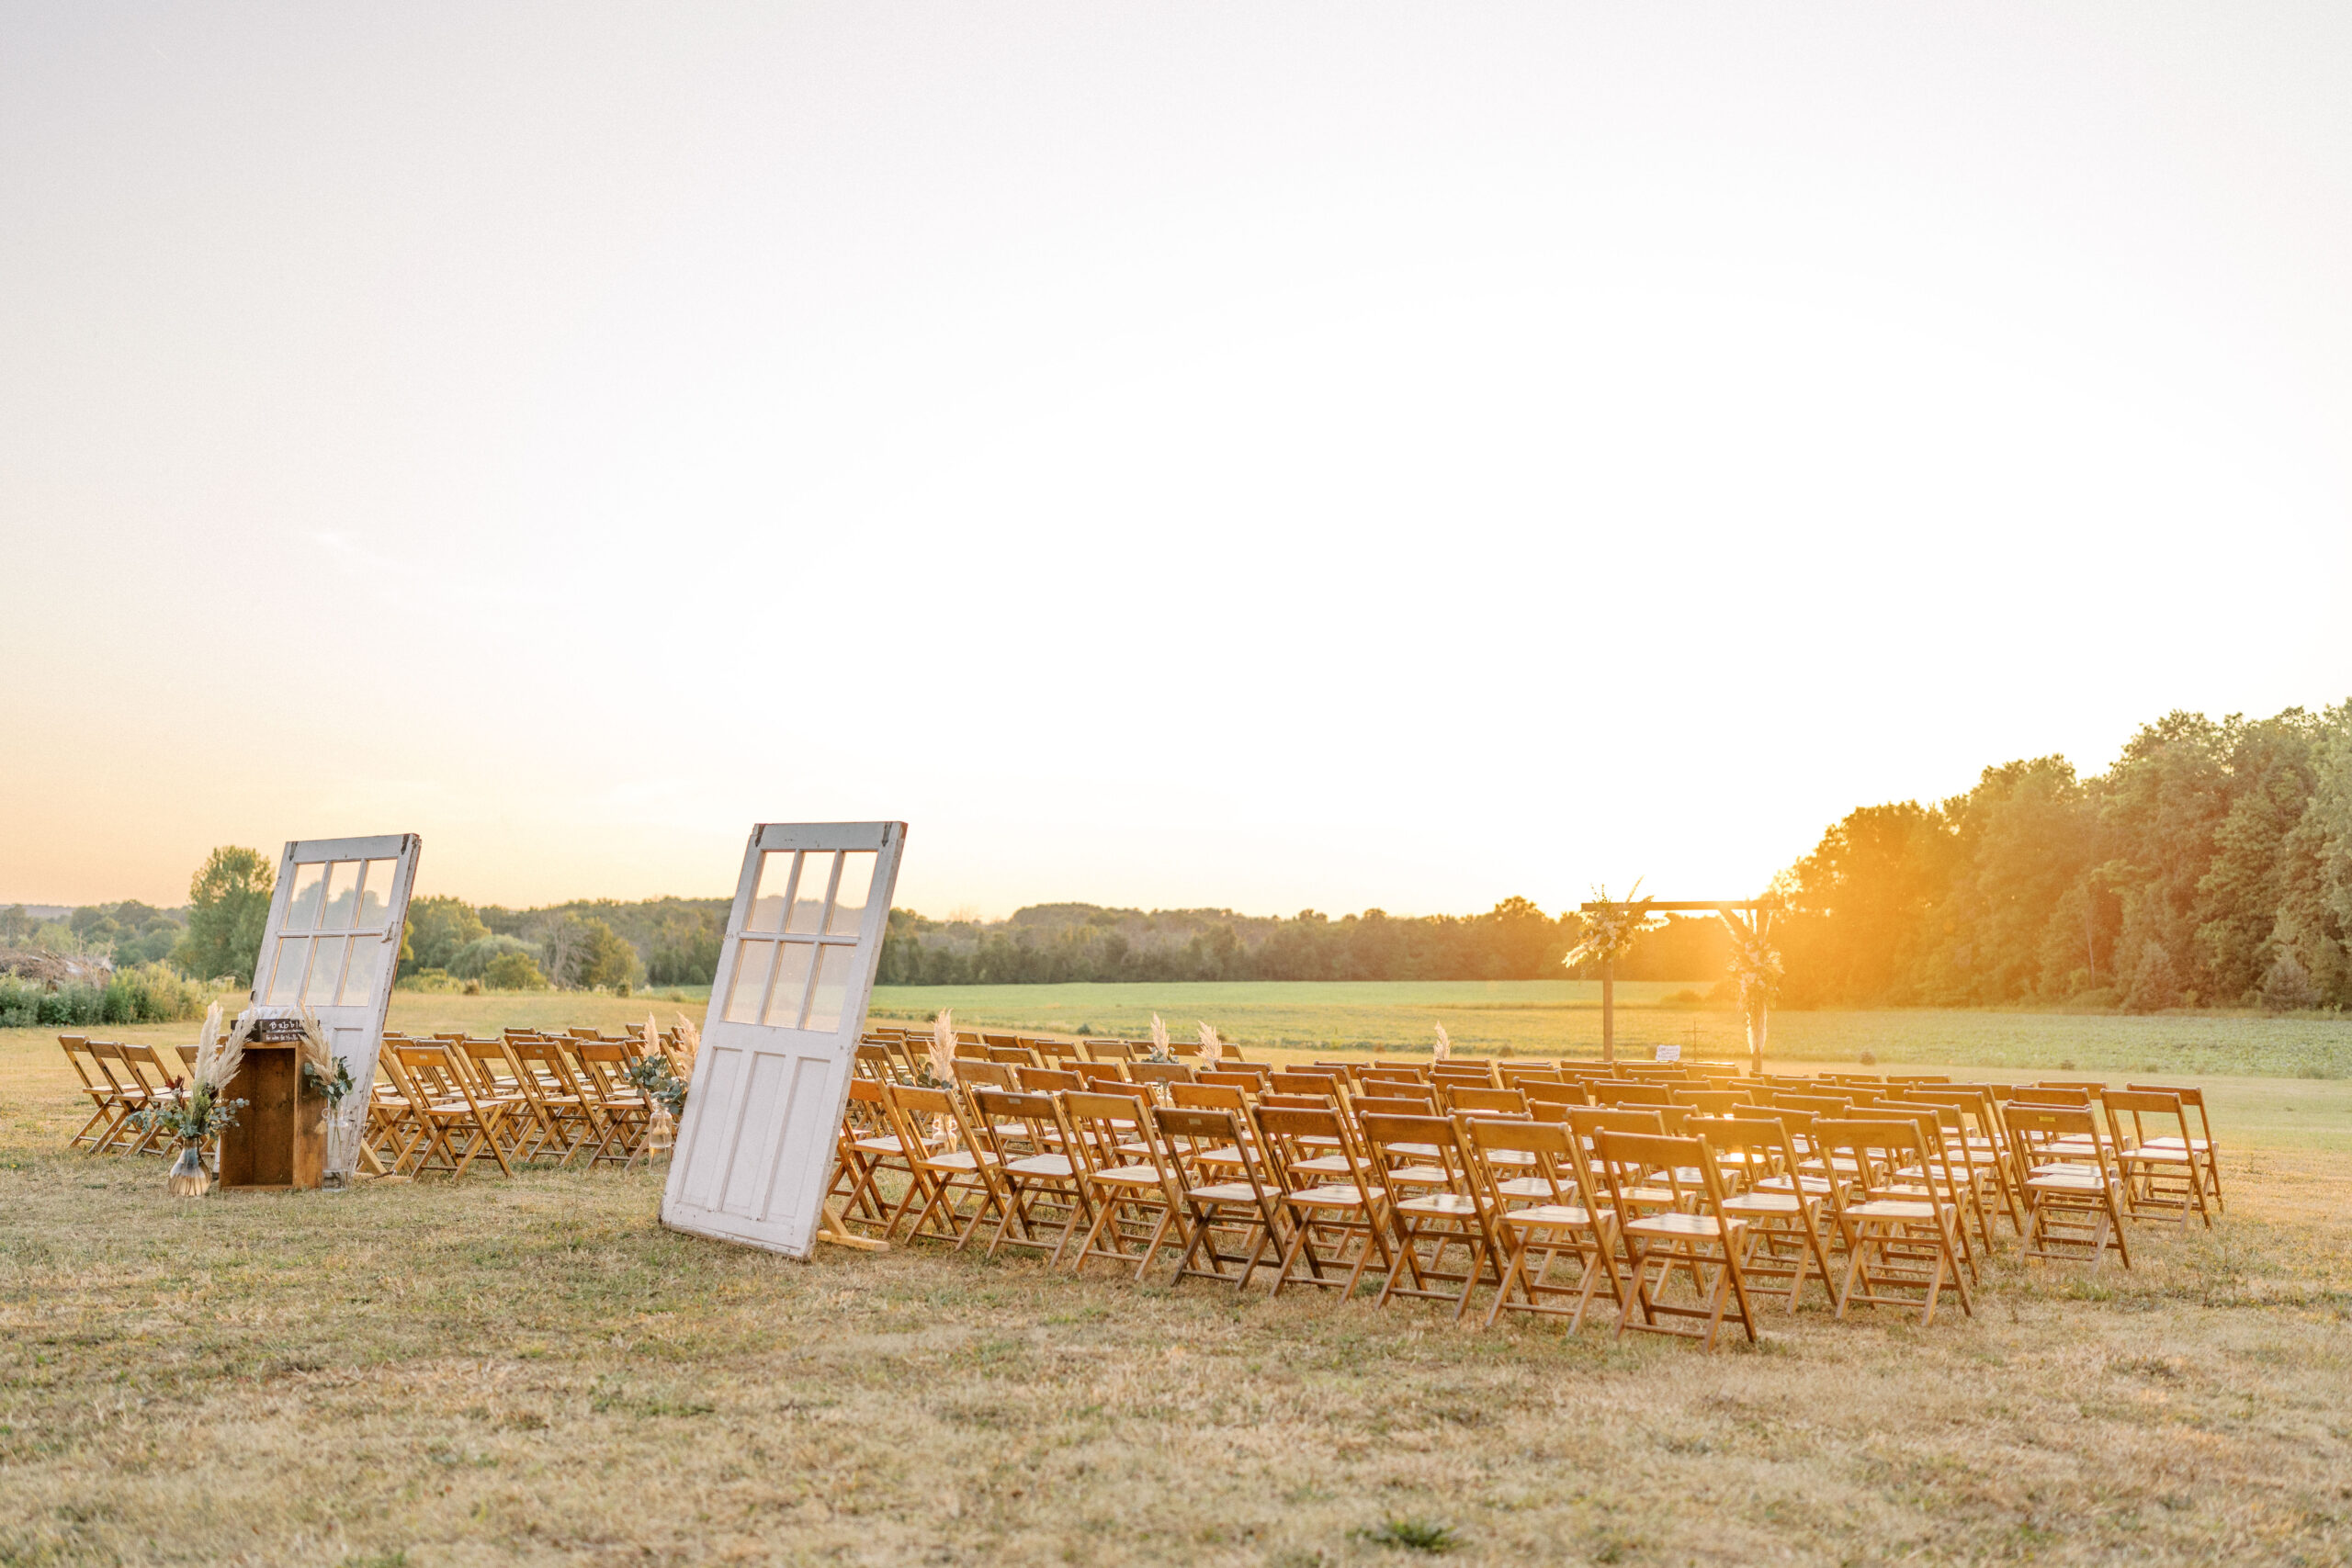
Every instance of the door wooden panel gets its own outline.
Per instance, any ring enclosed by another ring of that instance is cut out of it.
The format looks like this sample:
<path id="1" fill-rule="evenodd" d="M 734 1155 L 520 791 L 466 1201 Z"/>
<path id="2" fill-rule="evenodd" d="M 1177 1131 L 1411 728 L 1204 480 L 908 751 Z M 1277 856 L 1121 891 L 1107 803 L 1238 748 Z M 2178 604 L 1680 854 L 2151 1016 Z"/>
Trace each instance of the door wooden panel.
<path id="1" fill-rule="evenodd" d="M 833 1171 L 834 1142 L 879 955 L 906 832 L 903 823 L 762 824 L 750 836 L 704 1025 L 701 1051 L 662 1204 L 665 1225 L 805 1258 L 813 1241 Z"/>
<path id="2" fill-rule="evenodd" d="M 356 1088 L 342 1108 L 345 1121 L 365 1117 L 421 844 L 415 834 L 289 841 L 283 852 L 250 995 L 253 1010 L 289 1015 L 307 1004 L 321 1021 L 334 1053 L 347 1066 Z"/>

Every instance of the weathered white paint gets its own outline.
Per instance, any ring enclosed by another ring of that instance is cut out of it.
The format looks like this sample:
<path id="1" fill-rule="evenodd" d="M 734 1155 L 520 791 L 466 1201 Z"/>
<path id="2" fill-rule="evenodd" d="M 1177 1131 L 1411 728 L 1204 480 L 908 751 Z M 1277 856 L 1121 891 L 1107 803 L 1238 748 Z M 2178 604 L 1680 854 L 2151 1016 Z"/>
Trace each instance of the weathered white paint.
<path id="1" fill-rule="evenodd" d="M 817 1234 L 836 1155 L 835 1139 L 880 953 L 906 831 L 904 823 L 761 824 L 751 834 L 704 1024 L 699 1055 L 663 1197 L 662 1221 L 673 1228 L 806 1258 Z"/>
<path id="2" fill-rule="evenodd" d="M 366 1116 L 422 840 L 415 834 L 289 841 L 282 854 L 250 998 L 255 1009 L 289 1013 L 307 1001 L 356 1086 L 341 1109 L 345 1120 Z"/>

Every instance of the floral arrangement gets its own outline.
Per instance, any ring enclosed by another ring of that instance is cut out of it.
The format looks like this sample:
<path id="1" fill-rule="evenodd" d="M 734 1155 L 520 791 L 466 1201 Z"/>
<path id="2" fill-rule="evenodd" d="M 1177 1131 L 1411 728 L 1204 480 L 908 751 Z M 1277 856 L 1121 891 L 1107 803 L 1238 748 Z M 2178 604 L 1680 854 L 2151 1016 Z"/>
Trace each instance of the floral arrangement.
<path id="1" fill-rule="evenodd" d="M 1206 1021 L 1198 1021 L 1201 1061 L 1205 1067 L 1215 1069 L 1221 1060 L 1223 1043 L 1216 1031 Z"/>
<path id="2" fill-rule="evenodd" d="M 917 1087 L 946 1090 L 955 1083 L 954 1061 L 956 1040 L 951 1009 L 942 1009 L 936 1016 L 925 1060 L 918 1064 Z"/>
<path id="3" fill-rule="evenodd" d="M 158 1127 L 182 1145 L 196 1145 L 212 1138 L 234 1123 L 248 1101 L 226 1098 L 226 1088 L 238 1072 L 251 1025 L 242 1022 L 224 1041 L 220 1032 L 220 1010 L 217 1000 L 209 1010 L 199 1037 L 197 1064 L 187 1079 L 173 1081 L 168 1098 L 142 1109 L 131 1119 L 142 1131 Z"/>
<path id="4" fill-rule="evenodd" d="M 639 1056 L 627 1069 L 626 1078 L 646 1096 L 648 1103 L 664 1109 L 673 1119 L 683 1115 L 689 1084 L 676 1074 L 666 1055 L 657 1051 Z"/>
<path id="5" fill-rule="evenodd" d="M 1752 926 L 1725 913 L 1721 918 L 1732 940 L 1732 955 L 1727 970 L 1737 985 L 1742 1010 L 1752 1016 L 1776 998 L 1783 975 L 1782 956 L 1770 945 L 1760 926 Z"/>
<path id="6" fill-rule="evenodd" d="M 1153 1013 L 1150 1022 L 1150 1042 L 1144 1059 L 1148 1063 L 1173 1064 L 1176 1060 L 1167 1028 L 1159 1014 Z"/>
<path id="7" fill-rule="evenodd" d="M 1665 923 L 1649 910 L 1651 900 L 1636 898 L 1641 882 L 1637 879 L 1624 900 L 1611 900 L 1604 886 L 1594 886 L 1594 902 L 1606 907 L 1582 912 L 1582 938 L 1566 954 L 1564 964 L 1571 969 L 1589 960 L 1611 960 L 1625 955 L 1640 934 Z"/>
<path id="8" fill-rule="evenodd" d="M 301 1032 L 298 1046 L 302 1084 L 327 1099 L 330 1117 L 339 1112 L 342 1102 L 355 1087 L 347 1064 L 334 1054 L 323 1026 L 306 1005 L 297 1011 Z"/>
<path id="9" fill-rule="evenodd" d="M 1450 1059 L 1451 1050 L 1451 1042 L 1449 1034 L 1442 1023 L 1435 1026 L 1436 1042 L 1433 1059 L 1437 1062 L 1444 1062 Z"/>

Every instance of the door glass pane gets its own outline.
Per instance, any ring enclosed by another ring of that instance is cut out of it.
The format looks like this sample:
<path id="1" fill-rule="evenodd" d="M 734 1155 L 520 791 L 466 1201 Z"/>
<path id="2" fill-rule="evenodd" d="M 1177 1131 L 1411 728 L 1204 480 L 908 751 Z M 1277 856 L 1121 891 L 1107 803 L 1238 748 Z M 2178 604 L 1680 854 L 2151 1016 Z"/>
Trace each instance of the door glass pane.
<path id="1" fill-rule="evenodd" d="M 336 995 L 347 939 L 340 937 L 322 937 L 317 940 L 309 977 L 303 990 L 303 1001 L 312 1007 L 333 1004 Z"/>
<path id="2" fill-rule="evenodd" d="M 874 852 L 862 851 L 842 852 L 838 888 L 833 900 L 827 928 L 829 934 L 854 936 L 858 933 L 871 889 L 876 855 Z"/>
<path id="3" fill-rule="evenodd" d="M 338 861 L 329 864 L 325 894 L 319 923 L 322 929 L 348 929 L 356 910 L 357 874 L 363 863 Z"/>
<path id="4" fill-rule="evenodd" d="M 326 865 L 322 863 L 296 863 L 292 889 L 283 927 L 287 931 L 310 930 L 316 926 Z"/>
<path id="5" fill-rule="evenodd" d="M 387 923 L 390 891 L 398 863 L 390 860 L 374 860 L 365 863 L 365 874 L 362 881 L 357 924 L 361 929 L 382 930 Z"/>
<path id="6" fill-rule="evenodd" d="M 274 964 L 265 999 L 270 1004 L 291 1005 L 299 1000 L 310 938 L 280 938 Z"/>
<path id="7" fill-rule="evenodd" d="M 783 944 L 775 985 L 762 1021 L 768 1026 L 788 1028 L 797 1027 L 814 947 L 807 943 L 788 942 Z"/>
<path id="8" fill-rule="evenodd" d="M 338 992 L 338 1005 L 351 1006 L 364 1005 L 371 1000 L 378 969 L 388 944 L 381 941 L 369 938 L 355 938 L 352 942 L 346 972 Z"/>
<path id="9" fill-rule="evenodd" d="M 839 1029 L 856 957 L 854 945 L 828 945 L 823 948 L 805 1028 L 812 1032 L 833 1032 Z"/>
<path id="10" fill-rule="evenodd" d="M 745 930 L 755 932 L 776 932 L 782 930 L 784 910 L 795 859 L 795 851 L 768 852 L 763 854 L 754 897 Z"/>
<path id="11" fill-rule="evenodd" d="M 756 1023 L 775 954 L 775 942 L 743 939 L 739 942 L 733 976 L 723 1017 L 729 1022 Z"/>
<path id="12" fill-rule="evenodd" d="M 803 854 L 803 865 L 786 929 L 789 933 L 815 935 L 823 930 L 823 910 L 835 856 L 832 852 L 809 852 Z"/>

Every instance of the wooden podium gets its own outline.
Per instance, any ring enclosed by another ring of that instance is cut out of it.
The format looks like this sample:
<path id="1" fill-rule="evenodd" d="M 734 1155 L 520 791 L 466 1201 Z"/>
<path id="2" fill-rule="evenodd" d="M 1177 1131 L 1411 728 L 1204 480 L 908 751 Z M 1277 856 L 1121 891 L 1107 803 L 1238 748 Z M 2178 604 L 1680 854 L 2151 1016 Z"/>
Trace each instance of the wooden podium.
<path id="1" fill-rule="evenodd" d="M 220 1189 L 316 1190 L 322 1187 L 325 1144 L 324 1119 L 329 1107 L 325 1096 L 301 1082 L 300 1046 L 294 1042 L 255 1038 L 245 1045 L 241 1066 L 227 1089 L 227 1099 L 247 1100 L 234 1125 L 224 1131 L 220 1139 L 219 1179 Z"/>

